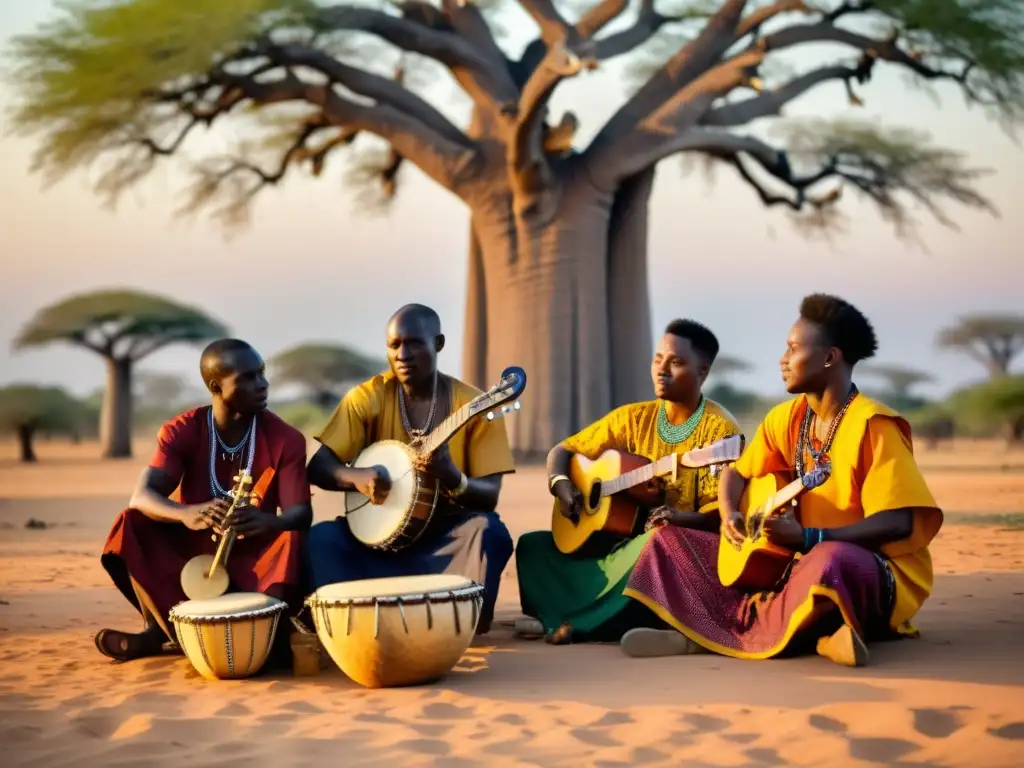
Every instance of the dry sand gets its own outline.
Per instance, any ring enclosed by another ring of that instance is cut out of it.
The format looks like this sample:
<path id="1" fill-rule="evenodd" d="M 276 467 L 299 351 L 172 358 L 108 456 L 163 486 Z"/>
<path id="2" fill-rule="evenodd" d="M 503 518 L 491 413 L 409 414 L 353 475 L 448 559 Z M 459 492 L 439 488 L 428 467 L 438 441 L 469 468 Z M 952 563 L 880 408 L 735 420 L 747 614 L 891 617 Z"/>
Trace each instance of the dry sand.
<path id="1" fill-rule="evenodd" d="M 818 658 L 749 662 L 713 657 L 629 660 L 611 645 L 555 647 L 517 640 L 502 628 L 478 640 L 447 679 L 430 687 L 376 691 L 362 690 L 333 667 L 318 677 L 265 676 L 237 682 L 205 682 L 184 657 L 167 656 L 118 666 L 98 655 L 91 638 L 100 626 L 135 627 L 139 619 L 110 584 L 97 558 L 107 528 L 127 497 L 142 462 L 96 462 L 95 447 L 42 443 L 38 466 L 20 467 L 10 445 L 0 445 L 0 741 L 5 765 L 219 765 L 241 761 L 271 765 L 368 765 L 394 758 L 398 765 L 711 766 L 795 765 L 1024 766 L 1024 529 L 1003 528 L 998 515 L 1024 512 L 1024 454 L 1005 456 L 998 446 L 982 444 L 923 454 L 930 484 L 951 518 L 932 548 L 938 574 L 934 594 L 918 618 L 923 638 L 875 646 L 869 668 L 845 669 Z M 514 534 L 546 526 L 550 505 L 539 469 L 525 469 L 506 482 L 500 510 Z M 504 577 L 498 619 L 518 616 L 517 582 L 511 564 Z M 319 494 L 314 501 L 318 520 L 336 515 L 339 500 Z M 48 523 L 43 531 L 24 528 L 29 517 Z M 151 447 L 140 443 L 137 453 L 145 458 Z"/>

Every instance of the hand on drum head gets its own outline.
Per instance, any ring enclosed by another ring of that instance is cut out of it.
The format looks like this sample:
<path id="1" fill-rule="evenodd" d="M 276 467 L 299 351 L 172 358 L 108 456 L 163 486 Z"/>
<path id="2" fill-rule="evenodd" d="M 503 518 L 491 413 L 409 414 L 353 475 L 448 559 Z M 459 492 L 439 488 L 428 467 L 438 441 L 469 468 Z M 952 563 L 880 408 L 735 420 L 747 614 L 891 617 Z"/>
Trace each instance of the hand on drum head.
<path id="1" fill-rule="evenodd" d="M 187 508 L 183 522 L 189 529 L 199 531 L 212 528 L 219 535 L 223 535 L 227 513 L 230 507 L 230 503 L 223 499 L 213 499 L 203 504 L 194 505 Z"/>
<path id="2" fill-rule="evenodd" d="M 385 466 L 378 465 L 361 470 L 359 479 L 355 482 L 356 490 L 369 498 L 371 504 L 380 504 L 384 502 L 392 485 L 391 479 Z"/>

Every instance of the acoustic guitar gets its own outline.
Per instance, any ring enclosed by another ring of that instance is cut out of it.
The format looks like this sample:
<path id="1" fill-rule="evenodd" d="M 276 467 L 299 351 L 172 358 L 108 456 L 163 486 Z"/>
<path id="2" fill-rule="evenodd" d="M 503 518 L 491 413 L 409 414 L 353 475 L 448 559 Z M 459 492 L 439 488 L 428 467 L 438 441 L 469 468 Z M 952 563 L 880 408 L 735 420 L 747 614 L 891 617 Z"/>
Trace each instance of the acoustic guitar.
<path id="1" fill-rule="evenodd" d="M 571 519 L 562 513 L 560 501 L 555 499 L 552 515 L 552 532 L 556 546 L 561 553 L 570 554 L 578 552 L 601 535 L 628 538 L 635 533 L 647 508 L 657 504 L 662 488 L 654 478 L 668 477 L 675 481 L 681 468 L 694 469 L 737 461 L 743 450 L 744 440 L 743 435 L 733 435 L 699 449 L 666 455 L 653 462 L 645 458 L 613 449 L 606 450 L 595 461 L 577 453 L 570 461 L 569 477 L 581 494 L 581 514 L 578 519 Z"/>
<path id="2" fill-rule="evenodd" d="M 429 456 L 449 440 L 472 419 L 481 415 L 492 420 L 520 409 L 519 398 L 526 386 L 526 375 L 522 368 L 513 366 L 505 369 L 498 383 L 452 413 L 424 438 L 418 449 L 397 440 L 380 440 L 366 447 L 350 465 L 358 468 L 382 466 L 387 470 L 392 484 L 385 501 L 376 506 L 364 495 L 355 491 L 345 492 L 346 518 L 353 536 L 367 547 L 387 551 L 399 551 L 413 544 L 428 528 L 440 499 L 441 487 L 437 479 L 415 469 L 414 463 L 418 454 Z"/>
<path id="3" fill-rule="evenodd" d="M 744 513 L 746 536 L 737 546 L 724 535 L 720 539 L 717 568 L 721 584 L 755 591 L 767 590 L 775 586 L 795 556 L 794 552 L 770 543 L 765 535 L 765 521 L 778 515 L 783 508 L 794 504 L 796 499 L 806 491 L 821 485 L 830 477 L 830 466 L 826 465 L 809 472 L 787 484 L 776 473 L 755 478 L 749 482 L 741 500 L 740 511 Z"/>

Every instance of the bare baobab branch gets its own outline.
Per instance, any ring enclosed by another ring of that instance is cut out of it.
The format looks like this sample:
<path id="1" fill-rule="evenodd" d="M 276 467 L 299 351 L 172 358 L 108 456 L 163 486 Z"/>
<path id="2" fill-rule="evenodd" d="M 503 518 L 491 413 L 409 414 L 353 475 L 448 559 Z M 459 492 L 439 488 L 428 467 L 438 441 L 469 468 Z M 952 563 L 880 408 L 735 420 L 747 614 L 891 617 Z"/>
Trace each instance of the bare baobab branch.
<path id="1" fill-rule="evenodd" d="M 323 9 L 318 13 L 319 22 L 336 30 L 361 31 L 375 35 L 405 51 L 423 55 L 447 66 L 457 81 L 476 103 L 489 106 L 497 111 L 507 110 L 518 99 L 518 90 L 505 68 L 495 68 L 485 55 L 480 53 L 462 37 L 456 34 L 435 30 L 423 25 L 369 8 L 340 5 Z"/>
<path id="2" fill-rule="evenodd" d="M 461 2 L 461 0 L 442 0 L 443 17 L 450 26 L 478 49 L 482 55 L 486 57 L 491 67 L 507 72 L 509 63 L 504 53 L 498 45 L 485 18 L 479 9 L 471 2 Z"/>
<path id="3" fill-rule="evenodd" d="M 702 125 L 721 127 L 727 127 L 744 125 L 759 118 L 780 115 L 783 107 L 819 84 L 833 80 L 843 80 L 847 81 L 859 78 L 860 68 L 838 65 L 820 68 L 795 78 L 781 87 L 764 91 L 755 97 L 728 104 L 709 110 L 701 120 Z"/>
<path id="4" fill-rule="evenodd" d="M 609 148 L 655 110 L 676 94 L 682 88 L 717 64 L 721 58 L 735 42 L 736 33 L 748 0 L 727 0 L 711 18 L 697 37 L 688 43 L 662 68 L 657 71 L 609 120 L 593 140 L 589 152 L 597 158 L 603 158 Z"/>
<path id="5" fill-rule="evenodd" d="M 555 7 L 552 0 L 519 0 L 521 6 L 534 20 L 540 29 L 542 41 L 550 48 L 557 41 L 567 41 L 571 34 L 576 35 L 576 29 L 569 24 Z"/>
<path id="6" fill-rule="evenodd" d="M 451 143 L 468 148 L 472 146 L 471 141 L 443 115 L 427 102 L 396 81 L 346 64 L 317 49 L 295 44 L 277 46 L 267 46 L 266 54 L 276 64 L 287 66 L 304 66 L 319 72 L 331 81 L 359 94 L 402 111 L 412 119 L 419 121 Z"/>
<path id="7" fill-rule="evenodd" d="M 666 157 L 686 149 L 692 139 L 691 128 L 699 123 L 715 101 L 745 83 L 749 84 L 764 55 L 759 50 L 753 49 L 744 52 L 713 68 L 695 79 L 639 124 L 635 129 L 615 143 L 612 151 L 593 160 L 590 173 L 601 188 L 612 188 L 624 179 L 655 164 Z"/>

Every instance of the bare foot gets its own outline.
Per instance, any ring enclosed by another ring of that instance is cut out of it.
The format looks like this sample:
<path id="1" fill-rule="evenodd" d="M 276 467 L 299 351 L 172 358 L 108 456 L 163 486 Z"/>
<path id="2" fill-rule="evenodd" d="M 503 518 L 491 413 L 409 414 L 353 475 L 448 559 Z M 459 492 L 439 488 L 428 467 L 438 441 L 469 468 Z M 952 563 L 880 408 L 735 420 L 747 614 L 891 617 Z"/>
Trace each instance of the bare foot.
<path id="1" fill-rule="evenodd" d="M 102 654 L 117 661 L 127 661 L 160 654 L 165 638 L 163 631 L 157 626 L 149 626 L 141 633 L 128 633 L 110 629 L 103 629 L 95 636 L 95 645 Z"/>

